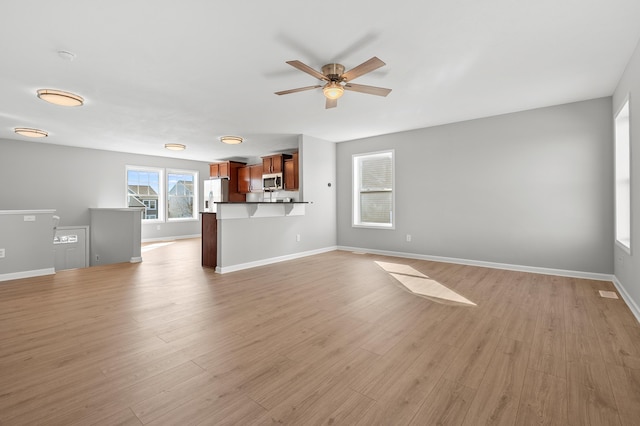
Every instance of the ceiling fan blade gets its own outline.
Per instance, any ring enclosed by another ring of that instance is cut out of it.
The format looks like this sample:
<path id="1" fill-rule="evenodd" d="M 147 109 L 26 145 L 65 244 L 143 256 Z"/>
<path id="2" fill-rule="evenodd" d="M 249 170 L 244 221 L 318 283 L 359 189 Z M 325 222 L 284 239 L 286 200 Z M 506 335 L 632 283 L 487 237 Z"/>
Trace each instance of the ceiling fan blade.
<path id="1" fill-rule="evenodd" d="M 327 98 L 326 101 L 325 109 L 333 108 L 337 106 L 337 99 L 331 99 Z"/>
<path id="2" fill-rule="evenodd" d="M 393 90 L 390 89 L 372 86 L 355 84 L 351 83 L 347 83 L 344 87 L 345 90 L 348 90 L 362 93 L 380 96 L 386 96 Z"/>
<path id="3" fill-rule="evenodd" d="M 329 80 L 326 76 L 310 67 L 307 65 L 297 60 L 292 60 L 294 61 L 287 61 L 286 63 L 294 67 L 315 77 L 320 80 L 329 81 Z"/>
<path id="4" fill-rule="evenodd" d="M 370 72 L 387 64 L 378 58 L 374 56 L 370 59 L 350 70 L 346 72 L 342 75 L 342 81 L 349 81 L 354 79 L 362 75 Z"/>
<path id="5" fill-rule="evenodd" d="M 310 90 L 322 87 L 321 85 L 313 85 L 315 86 L 310 86 L 293 89 L 286 90 L 277 92 L 274 93 L 278 95 L 283 95 L 293 93 Z"/>

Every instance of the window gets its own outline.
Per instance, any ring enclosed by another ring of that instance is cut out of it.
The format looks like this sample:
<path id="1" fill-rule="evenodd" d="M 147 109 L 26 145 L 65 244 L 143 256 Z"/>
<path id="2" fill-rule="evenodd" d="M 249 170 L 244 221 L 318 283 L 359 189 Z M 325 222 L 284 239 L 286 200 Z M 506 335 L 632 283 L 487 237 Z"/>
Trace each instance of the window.
<path id="1" fill-rule="evenodd" d="M 167 170 L 167 186 L 168 190 L 167 194 L 168 216 L 168 221 L 176 220 L 193 219 L 197 219 L 197 209 L 198 201 L 197 196 L 198 190 L 197 186 L 198 178 L 198 173 L 194 171 L 187 171 Z"/>
<path id="2" fill-rule="evenodd" d="M 126 166 L 127 182 L 127 207 L 144 207 L 143 217 L 143 221 L 158 221 L 162 220 L 164 216 L 163 206 L 164 178 L 163 180 L 164 173 L 163 169 L 133 166 Z"/>
<path id="3" fill-rule="evenodd" d="M 394 150 L 381 152 L 353 155 L 353 226 L 394 229 L 393 213 L 394 207 Z"/>
<path id="4" fill-rule="evenodd" d="M 155 199 L 150 199 L 148 200 L 143 200 L 143 202 L 148 209 L 152 209 L 153 210 L 157 209 L 157 200 Z"/>
<path id="5" fill-rule="evenodd" d="M 198 192 L 198 172 L 189 170 L 176 170 L 138 166 L 126 166 L 127 180 L 127 207 L 144 207 L 143 221 L 153 222 L 197 220 Z"/>
<path id="6" fill-rule="evenodd" d="M 628 99 L 615 117 L 615 215 L 616 219 L 615 224 L 616 240 L 617 244 L 630 254 L 631 246 L 631 199 L 630 176 L 630 114 L 629 101 Z"/>

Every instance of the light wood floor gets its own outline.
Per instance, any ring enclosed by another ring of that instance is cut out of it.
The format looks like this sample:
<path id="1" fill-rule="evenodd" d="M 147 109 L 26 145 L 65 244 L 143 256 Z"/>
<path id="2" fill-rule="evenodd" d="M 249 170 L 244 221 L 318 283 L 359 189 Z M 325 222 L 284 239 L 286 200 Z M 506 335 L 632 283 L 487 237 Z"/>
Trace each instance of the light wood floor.
<path id="1" fill-rule="evenodd" d="M 144 263 L 111 265 L 63 272 L 50 276 L 0 283 L 0 425 L 232 424 L 463 425 L 495 424 L 637 425 L 640 418 L 640 326 L 622 301 L 599 298 L 598 290 L 615 290 L 611 283 L 350 253 L 334 252 L 220 276 L 201 267 L 198 239 L 181 241 L 143 253 Z M 477 307 L 443 304 L 407 293 L 375 260 L 409 265 L 475 303 Z"/>

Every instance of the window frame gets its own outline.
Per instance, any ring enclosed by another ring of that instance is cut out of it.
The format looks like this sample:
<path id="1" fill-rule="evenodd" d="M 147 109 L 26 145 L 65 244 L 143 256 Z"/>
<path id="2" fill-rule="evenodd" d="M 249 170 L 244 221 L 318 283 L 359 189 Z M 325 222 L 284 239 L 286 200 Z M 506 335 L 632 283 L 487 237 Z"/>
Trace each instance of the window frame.
<path id="1" fill-rule="evenodd" d="M 631 181 L 632 183 L 631 150 L 631 102 L 630 97 L 628 94 L 614 116 L 614 177 L 615 219 L 614 228 L 616 245 L 631 256 L 632 244 L 631 240 L 632 232 L 632 223 L 631 218 L 632 200 Z M 620 135 L 620 125 L 624 126 L 625 135 Z M 626 119 L 626 124 L 619 121 Z M 622 116 L 621 115 L 626 109 L 626 114 Z"/>
<path id="2" fill-rule="evenodd" d="M 395 152 L 394 148 L 380 151 L 352 154 L 352 227 L 357 228 L 379 229 L 390 230 L 395 230 L 396 225 L 395 204 Z M 390 223 L 364 222 L 360 221 L 361 201 L 360 195 L 362 192 L 360 186 L 361 182 L 360 175 L 360 167 L 362 160 L 367 157 L 384 156 L 391 155 L 391 189 L 388 191 L 391 195 Z"/>
<path id="3" fill-rule="evenodd" d="M 165 198 L 165 171 L 163 168 L 144 166 L 126 165 L 125 170 L 125 206 L 129 207 L 129 183 L 128 176 L 130 171 L 137 171 L 158 173 L 158 187 L 157 214 L 157 218 L 143 218 L 141 223 L 165 223 L 165 209 L 164 207 L 166 203 Z"/>
<path id="4" fill-rule="evenodd" d="M 166 222 L 180 222 L 199 221 L 199 172 L 195 170 L 175 169 L 166 169 L 166 184 L 165 186 L 166 190 L 165 194 L 166 214 Z M 169 176 L 170 174 L 189 175 L 193 176 L 193 192 L 192 213 L 191 217 L 169 218 L 169 197 L 170 199 Z"/>

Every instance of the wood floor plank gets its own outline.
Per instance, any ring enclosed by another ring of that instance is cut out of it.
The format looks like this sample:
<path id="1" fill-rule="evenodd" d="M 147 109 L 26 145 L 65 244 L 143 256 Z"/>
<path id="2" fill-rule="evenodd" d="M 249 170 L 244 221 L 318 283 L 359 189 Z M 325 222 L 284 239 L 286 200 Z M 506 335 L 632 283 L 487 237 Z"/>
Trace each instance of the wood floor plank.
<path id="1" fill-rule="evenodd" d="M 640 418 L 640 370 L 632 369 L 620 366 L 610 365 L 607 370 L 610 380 L 615 399 L 618 412 L 622 425 L 626 426 L 637 425 Z"/>
<path id="2" fill-rule="evenodd" d="M 513 425 L 516 419 L 529 356 L 529 344 L 503 336 L 500 340 L 494 355 L 478 388 L 474 399 L 470 404 L 468 413 L 464 420 L 464 424 L 470 426 L 483 424 L 492 425 Z"/>
<path id="3" fill-rule="evenodd" d="M 427 396 L 431 394 L 441 378 L 446 368 L 451 362 L 456 349 L 442 344 L 433 344 L 426 347 L 424 351 L 403 371 L 396 371 L 391 377 L 387 374 L 381 376 L 375 384 L 382 388 L 365 388 L 365 394 L 375 399 L 376 403 L 365 415 L 359 424 L 407 424 L 412 419 Z"/>
<path id="4" fill-rule="evenodd" d="M 461 384 L 444 379 L 441 379 L 433 390 L 424 401 L 421 407 L 409 424 L 414 426 L 427 425 L 460 425 L 467 415 L 469 407 L 476 394 L 476 391 Z M 471 423 L 476 425 L 481 423 Z"/>
<path id="5" fill-rule="evenodd" d="M 535 370 L 527 369 L 515 424 L 518 425 L 538 425 L 542 424 L 559 425 L 564 425 L 568 424 L 567 406 L 567 395 L 566 380 L 553 375 L 548 374 Z"/>
<path id="6" fill-rule="evenodd" d="M 608 366 L 601 362 L 574 361 L 568 364 L 568 380 L 567 380 L 569 424 L 578 426 L 583 425 L 620 425 L 618 410 L 610 384 L 607 372 Z"/>
<path id="7" fill-rule="evenodd" d="M 640 326 L 622 300 L 601 299 L 598 290 L 616 291 L 613 283 L 369 254 L 335 251 L 222 275 L 200 266 L 200 239 L 179 240 L 143 253 L 144 263 L 107 265 L 61 272 L 54 275 L 4 282 L 0 284 L 0 424 L 20 425 L 149 424 L 411 424 L 562 424 L 635 425 L 640 415 Z M 377 261 L 428 277 L 475 302 L 475 306 L 456 306 L 410 294 Z"/>

